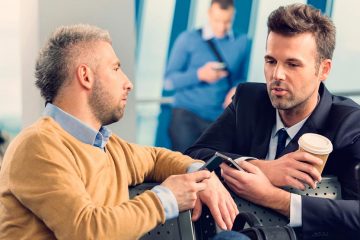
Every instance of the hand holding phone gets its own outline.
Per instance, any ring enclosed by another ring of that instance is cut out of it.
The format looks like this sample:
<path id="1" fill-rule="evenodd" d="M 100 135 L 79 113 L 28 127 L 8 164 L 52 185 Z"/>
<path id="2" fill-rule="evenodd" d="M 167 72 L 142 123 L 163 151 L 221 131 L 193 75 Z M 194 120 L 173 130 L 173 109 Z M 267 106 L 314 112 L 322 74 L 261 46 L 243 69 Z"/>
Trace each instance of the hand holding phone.
<path id="1" fill-rule="evenodd" d="M 218 152 L 216 152 L 213 157 L 208 160 L 199 170 L 203 170 L 206 169 L 210 171 L 210 172 L 216 170 L 214 169 L 218 168 L 221 163 L 225 163 L 234 168 L 240 171 L 244 171 L 234 160 L 227 156 Z"/>

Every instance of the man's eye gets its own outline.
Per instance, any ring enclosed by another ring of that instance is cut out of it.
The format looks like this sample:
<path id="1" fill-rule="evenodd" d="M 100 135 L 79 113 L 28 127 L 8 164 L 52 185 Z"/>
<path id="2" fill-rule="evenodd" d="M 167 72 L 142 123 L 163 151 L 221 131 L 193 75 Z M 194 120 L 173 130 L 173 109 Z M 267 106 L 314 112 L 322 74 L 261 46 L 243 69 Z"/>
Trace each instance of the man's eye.
<path id="1" fill-rule="evenodd" d="M 277 62 L 275 60 L 267 59 L 266 58 L 265 63 L 271 64 L 275 64 Z"/>
<path id="2" fill-rule="evenodd" d="M 291 67 L 298 67 L 300 65 L 293 63 L 289 63 L 287 64 Z"/>

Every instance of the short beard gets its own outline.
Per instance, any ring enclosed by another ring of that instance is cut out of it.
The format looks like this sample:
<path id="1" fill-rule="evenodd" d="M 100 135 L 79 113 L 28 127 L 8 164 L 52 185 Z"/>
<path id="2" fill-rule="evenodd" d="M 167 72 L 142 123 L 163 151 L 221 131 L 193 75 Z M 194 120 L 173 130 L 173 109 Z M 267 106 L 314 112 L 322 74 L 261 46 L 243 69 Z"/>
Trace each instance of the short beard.
<path id="1" fill-rule="evenodd" d="M 118 121 L 123 117 L 124 111 L 124 107 L 121 107 L 120 102 L 119 102 L 118 106 L 113 107 L 111 104 L 110 94 L 106 92 L 98 79 L 95 79 L 94 86 L 93 90 L 89 98 L 88 102 L 92 112 L 97 120 L 101 123 L 102 126 L 111 124 Z"/>
<path id="2" fill-rule="evenodd" d="M 274 82 L 267 86 L 267 90 L 272 106 L 277 109 L 282 110 L 286 110 L 291 108 L 295 105 L 294 100 L 292 95 L 291 99 L 284 99 L 284 97 L 278 97 L 274 95 L 271 94 L 271 89 L 275 87 L 277 87 L 288 88 L 286 84 L 279 81 L 274 81 Z"/>
<path id="3" fill-rule="evenodd" d="M 272 90 L 268 89 L 268 95 L 270 99 L 271 103 L 273 107 L 279 110 L 283 110 L 288 112 L 289 113 L 295 113 L 304 106 L 308 102 L 312 95 L 308 96 L 304 99 L 302 99 L 300 100 L 295 98 L 294 95 L 290 96 L 290 98 L 284 99 L 280 99 L 279 97 L 272 95 L 271 96 L 271 91 Z"/>
<path id="4" fill-rule="evenodd" d="M 286 110 L 294 108 L 296 105 L 296 103 L 292 100 L 294 99 L 284 99 L 279 101 L 278 97 L 274 96 L 269 93 L 270 100 L 273 107 L 280 110 Z"/>

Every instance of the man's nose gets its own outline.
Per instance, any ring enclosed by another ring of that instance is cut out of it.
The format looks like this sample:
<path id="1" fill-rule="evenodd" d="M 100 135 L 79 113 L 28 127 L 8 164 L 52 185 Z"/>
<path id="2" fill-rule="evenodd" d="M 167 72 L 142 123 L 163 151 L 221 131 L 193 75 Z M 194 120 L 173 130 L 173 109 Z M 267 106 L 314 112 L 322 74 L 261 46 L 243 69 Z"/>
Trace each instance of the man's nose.
<path id="1" fill-rule="evenodd" d="M 275 68 L 274 67 L 273 75 L 273 79 L 276 80 L 284 80 L 285 78 L 285 72 L 283 68 L 280 64 L 277 64 Z"/>
<path id="2" fill-rule="evenodd" d="M 131 81 L 127 78 L 126 89 L 128 89 L 130 92 L 133 88 L 133 85 Z"/>

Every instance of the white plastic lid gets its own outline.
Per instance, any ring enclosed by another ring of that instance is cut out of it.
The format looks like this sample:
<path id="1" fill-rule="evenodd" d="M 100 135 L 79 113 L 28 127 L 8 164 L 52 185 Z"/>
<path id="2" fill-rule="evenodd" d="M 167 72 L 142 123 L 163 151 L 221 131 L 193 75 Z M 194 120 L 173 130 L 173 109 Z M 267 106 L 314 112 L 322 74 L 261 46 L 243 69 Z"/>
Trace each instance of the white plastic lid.
<path id="1" fill-rule="evenodd" d="M 321 155 L 328 154 L 332 152 L 333 148 L 331 141 L 327 138 L 321 135 L 312 133 L 306 133 L 301 136 L 298 141 L 299 146 L 306 151 L 316 154 Z"/>

